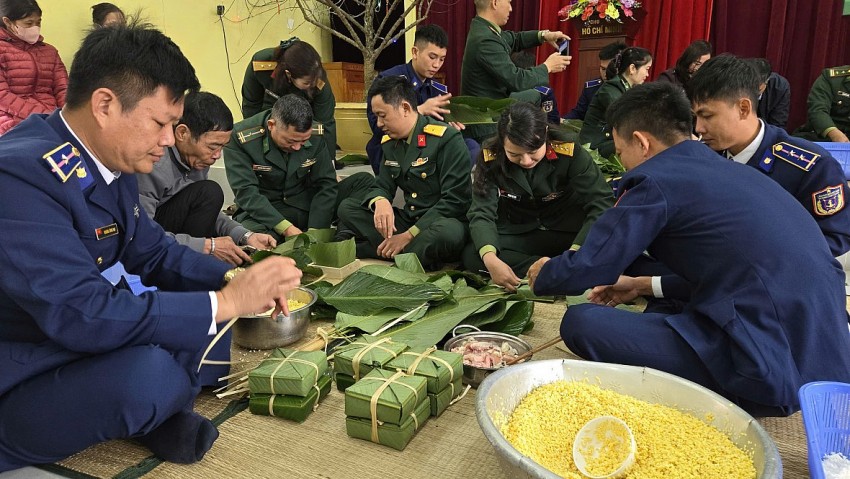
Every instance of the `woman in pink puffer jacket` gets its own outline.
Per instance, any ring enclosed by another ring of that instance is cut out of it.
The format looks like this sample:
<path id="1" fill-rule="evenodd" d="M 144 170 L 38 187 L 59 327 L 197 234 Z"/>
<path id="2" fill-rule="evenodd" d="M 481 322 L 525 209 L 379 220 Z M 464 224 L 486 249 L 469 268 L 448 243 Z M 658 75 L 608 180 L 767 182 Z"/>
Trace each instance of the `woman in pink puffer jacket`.
<path id="1" fill-rule="evenodd" d="M 0 0 L 0 17 L 2 21 L 0 28 L 0 134 L 5 133 L 32 113 L 49 113 L 64 106 L 67 86 L 67 74 L 66 69 L 55 47 L 43 42 L 43 38 L 40 34 L 42 11 L 35 0 Z"/>

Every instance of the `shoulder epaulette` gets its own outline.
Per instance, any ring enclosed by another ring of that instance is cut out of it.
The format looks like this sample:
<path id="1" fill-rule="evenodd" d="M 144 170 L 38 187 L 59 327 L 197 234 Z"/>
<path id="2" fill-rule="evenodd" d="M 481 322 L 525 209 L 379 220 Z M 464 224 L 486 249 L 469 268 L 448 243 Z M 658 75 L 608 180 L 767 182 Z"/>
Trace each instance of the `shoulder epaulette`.
<path id="1" fill-rule="evenodd" d="M 553 150 L 557 153 L 563 155 L 569 156 L 573 156 L 574 152 L 574 142 L 552 142 L 551 145 Z"/>
<path id="2" fill-rule="evenodd" d="M 326 82 L 324 80 L 320 79 L 318 79 L 316 84 L 316 88 L 319 90 L 324 90 L 322 89 L 326 86 Z"/>
<path id="3" fill-rule="evenodd" d="M 486 148 L 481 150 L 483 155 L 484 162 L 488 162 L 492 161 L 496 159 L 496 154 L 491 150 Z"/>
<path id="4" fill-rule="evenodd" d="M 596 79 L 585 82 L 585 88 L 590 88 L 598 86 L 602 84 L 603 82 L 601 78 L 597 78 L 599 79 Z"/>
<path id="5" fill-rule="evenodd" d="M 263 137 L 265 132 L 265 128 L 261 126 L 256 126 L 237 132 L 237 138 L 242 145 L 250 141 Z"/>
<path id="6" fill-rule="evenodd" d="M 834 78 L 835 77 L 841 77 L 850 75 L 850 66 L 844 66 L 840 67 L 829 68 L 829 76 Z"/>
<path id="7" fill-rule="evenodd" d="M 391 140 L 391 137 L 388 135 L 384 135 L 381 140 L 381 144 L 383 144 Z"/>
<path id="8" fill-rule="evenodd" d="M 440 83 L 432 80 L 431 82 L 431 86 L 438 91 L 444 94 L 448 94 L 448 89 L 446 85 Z"/>
<path id="9" fill-rule="evenodd" d="M 790 144 L 786 142 L 780 142 L 772 146 L 773 155 L 777 158 L 783 160 L 805 171 L 809 171 L 817 161 L 820 155 Z"/>
<path id="10" fill-rule="evenodd" d="M 64 183 L 76 172 L 82 161 L 79 151 L 71 143 L 67 142 L 43 155 L 44 164 L 58 180 Z"/>
<path id="11" fill-rule="evenodd" d="M 324 134 L 324 125 L 320 122 L 314 122 L 312 126 L 312 135 L 316 135 L 320 136 Z"/>
<path id="12" fill-rule="evenodd" d="M 253 61 L 252 63 L 253 71 L 257 72 L 258 71 L 274 71 L 277 65 L 277 62 L 271 61 Z"/>
<path id="13" fill-rule="evenodd" d="M 550 93 L 551 89 L 547 87 L 543 86 L 539 86 L 534 88 L 537 91 L 541 94 L 543 95 L 547 95 Z"/>
<path id="14" fill-rule="evenodd" d="M 447 126 L 433 124 L 429 124 L 423 127 L 423 132 L 438 137 L 442 137 L 447 129 Z"/>

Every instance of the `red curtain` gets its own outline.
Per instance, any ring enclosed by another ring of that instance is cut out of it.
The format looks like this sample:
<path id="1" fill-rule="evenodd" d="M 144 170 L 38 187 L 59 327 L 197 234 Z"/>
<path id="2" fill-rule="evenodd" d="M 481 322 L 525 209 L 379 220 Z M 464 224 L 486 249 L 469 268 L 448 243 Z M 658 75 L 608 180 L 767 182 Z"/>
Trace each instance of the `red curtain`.
<path id="1" fill-rule="evenodd" d="M 711 39 L 716 52 L 729 52 L 744 57 L 763 57 L 769 60 L 774 70 L 790 81 L 792 98 L 788 129 L 792 131 L 806 121 L 806 100 L 812 83 L 824 68 L 850 63 L 850 16 L 842 16 L 843 0 L 749 0 L 745 9 L 749 12 L 767 12 L 756 17 L 751 14 L 742 14 L 741 0 L 716 0 Z"/>
<path id="2" fill-rule="evenodd" d="M 712 5 L 715 0 L 646 0 L 642 2 L 643 17 L 640 28 L 635 38 L 634 45 L 646 48 L 652 52 L 654 59 L 651 77 L 655 77 L 662 71 L 673 66 L 684 49 L 695 39 L 708 39 L 712 15 Z M 561 22 L 557 14 L 558 10 L 568 3 L 568 0 L 542 0 L 539 29 L 562 30 L 573 39 L 569 49 L 574 52 L 573 63 L 578 64 L 579 40 L 578 35 L 579 21 L 574 20 Z M 566 73 L 552 75 L 549 79 L 556 92 L 560 113 L 566 113 L 576 104 L 579 94 L 577 69 L 568 69 Z M 545 46 L 538 50 L 538 63 L 542 63 L 553 50 Z M 747 6 L 748 11 L 758 11 Z M 731 4 L 736 0 L 726 0 Z M 632 21 L 624 18 L 624 22 Z"/>
<path id="3" fill-rule="evenodd" d="M 461 64 L 467 36 L 471 19 L 475 16 L 475 8 L 472 0 L 434 0 L 429 16 L 424 20 L 423 24 L 431 23 L 439 25 L 447 31 L 449 39 L 448 52 L 447 58 L 441 71 L 446 74 L 446 82 L 450 92 L 458 95 L 460 91 L 460 80 Z M 536 30 L 540 13 L 540 3 L 536 1 L 512 1 L 513 10 L 505 29 L 515 31 Z"/>

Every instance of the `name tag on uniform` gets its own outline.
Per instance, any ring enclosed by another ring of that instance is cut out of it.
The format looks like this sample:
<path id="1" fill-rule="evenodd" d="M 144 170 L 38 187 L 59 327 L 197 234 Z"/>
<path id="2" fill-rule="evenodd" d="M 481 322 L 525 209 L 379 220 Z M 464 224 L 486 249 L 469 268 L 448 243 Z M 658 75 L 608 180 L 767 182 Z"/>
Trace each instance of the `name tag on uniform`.
<path id="1" fill-rule="evenodd" d="M 264 165 L 259 165 L 253 164 L 252 167 L 253 171 L 266 172 L 271 172 L 273 167 Z"/>
<path id="2" fill-rule="evenodd" d="M 429 157 L 423 157 L 417 159 L 411 163 L 411 167 L 416 167 L 421 166 L 425 164 L 429 161 Z"/>
<path id="3" fill-rule="evenodd" d="M 112 224 L 105 226 L 100 227 L 95 230 L 96 237 L 98 241 L 118 234 L 118 228 L 116 223 L 112 223 Z"/>
<path id="4" fill-rule="evenodd" d="M 385 166 L 394 167 L 399 167 L 399 163 L 395 161 L 387 160 L 385 160 L 384 164 Z"/>
<path id="5" fill-rule="evenodd" d="M 502 197 L 507 198 L 511 200 L 518 201 L 520 200 L 520 196 L 506 191 L 500 188 L 499 192 L 499 196 Z"/>

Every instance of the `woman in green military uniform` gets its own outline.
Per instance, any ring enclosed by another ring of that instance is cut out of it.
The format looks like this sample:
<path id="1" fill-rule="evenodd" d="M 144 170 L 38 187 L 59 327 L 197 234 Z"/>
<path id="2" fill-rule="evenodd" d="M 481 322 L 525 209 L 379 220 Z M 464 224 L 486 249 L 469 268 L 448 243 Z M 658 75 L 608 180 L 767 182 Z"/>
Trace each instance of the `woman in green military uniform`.
<path id="1" fill-rule="evenodd" d="M 336 103 L 333 91 L 327 81 L 327 77 L 320 56 L 313 46 L 294 37 L 280 43 L 278 47 L 263 49 L 255 54 L 246 71 L 242 87 L 242 114 L 246 119 L 272 107 L 277 99 L 289 93 L 294 93 L 308 100 L 312 108 L 314 121 L 323 124 L 323 136 L 333 156 L 337 144 L 334 112 Z"/>
<path id="2" fill-rule="evenodd" d="M 629 47 L 618 54 L 609 64 L 606 70 L 606 77 L 610 79 L 602 85 L 593 98 L 590 104 L 579 137 L 582 146 L 589 143 L 591 149 L 597 149 L 602 156 L 609 157 L 614 153 L 614 142 L 606 121 L 606 113 L 610 105 L 618 99 L 631 87 L 644 83 L 648 77 L 652 62 L 651 53 L 646 49 L 638 47 Z"/>
<path id="3" fill-rule="evenodd" d="M 613 194 L 590 155 L 570 138 L 574 135 L 548 126 L 545 112 L 531 104 L 519 102 L 504 111 L 498 123 L 498 134 L 482 152 L 474 171 L 472 203 L 468 214 L 472 244 L 468 244 L 463 253 L 464 266 L 470 271 L 488 271 L 494 283 L 514 291 L 530 266 L 542 256 L 555 256 L 570 248 L 578 249 L 594 221 L 613 204 Z"/>

